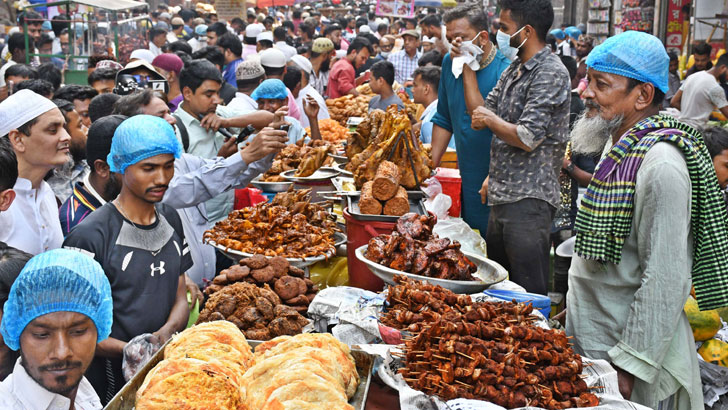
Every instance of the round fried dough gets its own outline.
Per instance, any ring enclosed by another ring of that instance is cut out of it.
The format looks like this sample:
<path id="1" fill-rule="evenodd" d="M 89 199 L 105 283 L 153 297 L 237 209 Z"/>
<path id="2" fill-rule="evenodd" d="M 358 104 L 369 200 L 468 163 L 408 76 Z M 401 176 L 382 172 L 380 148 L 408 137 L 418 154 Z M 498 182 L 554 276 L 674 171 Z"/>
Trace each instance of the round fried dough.
<path id="1" fill-rule="evenodd" d="M 147 389 L 152 387 L 172 375 L 188 371 L 198 370 L 220 374 L 226 377 L 239 388 L 243 385 L 243 372 L 233 363 L 216 360 L 206 361 L 190 358 L 178 358 L 174 359 L 166 359 L 157 364 L 146 376 L 143 383 L 137 391 L 136 397 L 140 398 Z"/>
<path id="2" fill-rule="evenodd" d="M 227 377 L 218 373 L 199 370 L 193 370 L 174 374 L 150 387 L 137 399 L 135 409 L 140 410 L 161 410 L 174 409 L 197 410 L 219 409 L 226 410 L 238 410 L 243 408 L 242 396 L 238 387 Z"/>
<path id="3" fill-rule="evenodd" d="M 252 364 L 253 358 L 252 350 L 243 334 L 237 326 L 227 321 L 214 321 L 199 324 L 192 327 L 175 336 L 169 343 L 165 349 L 165 358 L 193 357 L 202 360 L 206 360 L 214 358 L 225 360 L 235 363 L 246 369 Z"/>

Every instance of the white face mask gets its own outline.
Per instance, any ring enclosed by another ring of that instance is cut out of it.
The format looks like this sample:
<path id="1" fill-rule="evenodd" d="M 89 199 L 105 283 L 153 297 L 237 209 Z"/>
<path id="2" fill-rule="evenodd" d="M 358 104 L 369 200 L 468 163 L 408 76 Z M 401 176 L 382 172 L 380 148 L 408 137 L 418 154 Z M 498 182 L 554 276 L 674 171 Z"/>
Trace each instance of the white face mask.
<path id="1" fill-rule="evenodd" d="M 480 35 L 480 31 L 472 40 L 466 41 L 462 41 L 460 49 L 462 54 L 467 54 L 475 56 L 476 58 L 485 53 L 484 52 L 481 47 L 474 45 L 473 43 Z"/>
<path id="2" fill-rule="evenodd" d="M 390 54 L 390 52 L 385 52 L 383 51 L 380 53 L 382 57 L 387 58 Z"/>
<path id="3" fill-rule="evenodd" d="M 524 26 L 512 35 L 509 35 L 500 30 L 498 30 L 496 37 L 497 43 L 500 50 L 508 59 L 512 61 L 516 58 L 518 51 L 525 43 L 527 40 L 527 38 L 523 40 L 521 44 L 517 47 L 513 47 L 510 45 L 512 37 L 516 36 L 519 33 L 526 27 Z"/>

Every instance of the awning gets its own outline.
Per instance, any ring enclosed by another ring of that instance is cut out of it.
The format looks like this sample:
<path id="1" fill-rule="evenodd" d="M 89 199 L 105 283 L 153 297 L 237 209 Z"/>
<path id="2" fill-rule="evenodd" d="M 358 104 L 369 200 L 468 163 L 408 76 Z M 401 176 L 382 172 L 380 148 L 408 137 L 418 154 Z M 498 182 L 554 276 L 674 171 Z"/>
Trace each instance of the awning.
<path id="1" fill-rule="evenodd" d="M 70 0 L 69 3 L 74 4 L 80 4 L 92 7 L 101 8 L 114 11 L 122 10 L 140 7 L 149 5 L 145 2 L 132 0 Z M 63 2 L 59 1 L 49 0 L 45 6 L 55 6 Z"/>

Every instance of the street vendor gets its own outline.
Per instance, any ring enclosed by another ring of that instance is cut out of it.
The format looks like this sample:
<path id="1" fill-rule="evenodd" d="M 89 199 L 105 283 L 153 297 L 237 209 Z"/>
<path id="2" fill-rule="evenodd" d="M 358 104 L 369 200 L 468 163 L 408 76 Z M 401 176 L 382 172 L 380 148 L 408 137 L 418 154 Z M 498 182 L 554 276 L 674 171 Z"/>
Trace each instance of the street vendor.
<path id="1" fill-rule="evenodd" d="M 184 329 L 189 315 L 184 274 L 192 267 L 193 262 L 180 218 L 171 206 L 160 204 L 174 174 L 175 158 L 181 157 L 182 149 L 171 125 L 161 118 L 147 115 L 138 115 L 124 121 L 115 131 L 107 161 L 110 171 L 120 175 L 121 189 L 119 196 L 96 210 L 71 231 L 64 243 L 65 248 L 74 249 L 94 257 L 101 265 L 110 281 L 114 303 L 114 319 L 110 337 L 98 345 L 96 355 L 86 375 L 105 405 L 123 386 L 122 363 L 123 349 L 132 338 L 145 333 L 152 333 L 160 344 L 166 342 L 174 333 Z"/>
<path id="2" fill-rule="evenodd" d="M 466 109 L 463 76 L 459 72 L 457 77 L 453 72 L 453 55 L 447 54 L 443 60 L 439 85 L 437 109 L 431 120 L 433 124 L 431 135 L 433 164 L 438 167 L 452 137 L 454 138 L 462 183 L 462 218 L 474 229 L 478 229 L 484 238 L 487 229 L 489 208 L 484 204 L 479 193 L 482 182 L 488 174 L 492 133 L 489 129 L 475 130 L 471 127 L 471 119 Z M 471 50 L 479 63 L 475 75 L 477 79 L 477 90 L 482 98 L 486 97 L 510 63 L 487 38 L 488 19 L 482 7 L 462 5 L 448 11 L 444 16 L 449 41 L 470 42 L 475 48 Z"/>
<path id="3" fill-rule="evenodd" d="M 102 408 L 99 398 L 84 374 L 93 359 L 97 344 L 105 341 L 110 334 L 112 322 L 112 301 L 110 285 L 101 266 L 90 257 L 77 252 L 61 249 L 56 249 L 34 257 L 27 263 L 13 284 L 3 311 L 3 318 L 0 328 L 5 344 L 13 350 L 19 350 L 21 356 L 16 362 L 12 373 L 0 385 L 0 408 L 17 410 L 26 409 L 65 409 L 88 410 Z"/>
<path id="4" fill-rule="evenodd" d="M 479 93 L 474 92 L 475 77 L 467 65 L 463 71 L 467 109 L 472 113 L 472 128 L 477 129 L 489 128 L 494 136 L 490 149 L 490 167 L 488 176 L 483 182 L 481 194 L 491 207 L 486 236 L 489 257 L 504 266 L 509 272 L 510 278 L 529 292 L 546 295 L 548 289 L 550 236 L 553 217 L 560 200 L 560 187 L 558 178 L 563 161 L 568 133 L 570 101 L 570 78 L 567 70 L 545 41 L 547 32 L 553 21 L 553 8 L 550 0 L 500 0 L 500 29 L 497 35 L 500 52 L 514 60 L 484 101 Z"/>
<path id="5" fill-rule="evenodd" d="M 700 309 L 714 309 L 728 304 L 728 239 L 726 235 L 726 211 L 715 173 L 703 140 L 695 129 L 659 112 L 668 84 L 669 58 L 660 39 L 645 33 L 629 31 L 606 40 L 592 51 L 587 60 L 589 85 L 582 95 L 587 111 L 576 123 L 571 135 L 573 152 L 586 154 L 602 152 L 606 144 L 609 150 L 598 165 L 580 207 L 575 224 L 576 236 L 575 253 L 569 273 L 569 291 L 567 295 L 566 330 L 572 336 L 575 350 L 586 357 L 610 361 L 617 371 L 620 391 L 625 398 L 654 409 L 703 409 L 703 396 L 693 336 L 683 308 L 693 283 Z"/>
<path id="6" fill-rule="evenodd" d="M 280 116 L 281 112 L 286 115 L 282 118 L 288 127 L 288 144 L 293 144 L 305 138 L 305 131 L 300 122 L 294 118 L 288 116 L 288 90 L 282 80 L 274 79 L 267 79 L 260 84 L 251 94 L 251 98 L 257 102 L 259 110 L 267 111 Z M 311 126 L 311 139 L 321 139 L 318 123 L 318 116 L 319 106 L 313 98 L 309 96 L 304 103 L 304 114 L 308 119 Z M 273 126 L 277 128 L 278 116 L 273 121 Z"/>

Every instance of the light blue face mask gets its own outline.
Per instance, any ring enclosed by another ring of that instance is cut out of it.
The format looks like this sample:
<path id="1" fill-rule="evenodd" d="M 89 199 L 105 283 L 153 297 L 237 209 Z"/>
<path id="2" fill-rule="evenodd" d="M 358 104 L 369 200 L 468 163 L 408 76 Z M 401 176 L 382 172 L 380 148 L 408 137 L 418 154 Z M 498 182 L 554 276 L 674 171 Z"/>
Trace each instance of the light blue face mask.
<path id="1" fill-rule="evenodd" d="M 517 47 L 513 47 L 510 45 L 512 37 L 515 36 L 522 31 L 526 27 L 524 26 L 512 35 L 509 35 L 500 30 L 497 31 L 496 39 L 498 47 L 505 57 L 512 61 L 517 57 L 518 50 L 524 45 L 527 40 L 527 38 Z"/>

